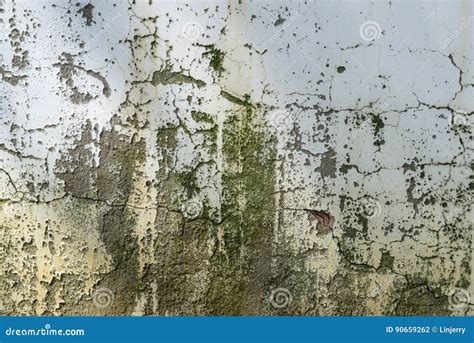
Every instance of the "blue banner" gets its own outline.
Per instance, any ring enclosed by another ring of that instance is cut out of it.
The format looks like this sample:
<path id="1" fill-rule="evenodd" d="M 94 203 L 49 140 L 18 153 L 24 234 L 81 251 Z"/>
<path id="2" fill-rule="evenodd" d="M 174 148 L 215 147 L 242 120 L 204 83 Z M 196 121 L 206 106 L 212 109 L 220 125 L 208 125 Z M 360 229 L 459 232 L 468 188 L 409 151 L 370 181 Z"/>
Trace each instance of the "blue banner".
<path id="1" fill-rule="evenodd" d="M 165 342 L 292 342 L 422 342 L 474 342 L 473 317 L 0 317 L 0 342 Z"/>

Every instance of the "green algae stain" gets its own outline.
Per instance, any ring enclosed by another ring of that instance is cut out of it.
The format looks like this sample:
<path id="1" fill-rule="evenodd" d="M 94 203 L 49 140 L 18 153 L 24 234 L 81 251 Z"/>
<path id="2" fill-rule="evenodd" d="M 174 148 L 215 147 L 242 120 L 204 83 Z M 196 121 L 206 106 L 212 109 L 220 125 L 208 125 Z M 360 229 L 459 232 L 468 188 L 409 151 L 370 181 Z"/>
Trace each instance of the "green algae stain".
<path id="1" fill-rule="evenodd" d="M 155 222 L 159 245 L 155 253 L 156 259 L 156 265 L 151 266 L 147 276 L 150 281 L 156 283 L 157 287 L 155 292 L 159 314 L 192 314 L 197 315 L 208 314 L 209 310 L 201 304 L 206 303 L 205 294 L 205 285 L 208 272 L 209 247 L 208 243 L 215 234 L 215 226 L 213 221 L 209 218 L 207 202 L 200 187 L 200 168 L 205 168 L 211 163 L 200 160 L 200 154 L 207 150 L 211 156 L 215 156 L 216 138 L 216 125 L 211 116 L 204 113 L 192 111 L 191 115 L 198 127 L 205 127 L 196 131 L 195 135 L 201 135 L 204 142 L 193 152 L 197 162 L 192 166 L 183 166 L 177 170 L 180 157 L 179 152 L 182 137 L 193 134 L 181 122 L 179 126 L 161 128 L 158 132 L 156 142 L 160 161 L 160 167 L 156 174 L 158 196 L 157 201 L 159 206 Z M 193 201 L 197 206 L 201 205 L 202 209 L 192 218 L 186 217 L 184 209 L 188 201 Z"/>
<path id="2" fill-rule="evenodd" d="M 213 118 L 208 114 L 204 112 L 192 110 L 191 113 L 192 118 L 197 122 L 202 122 L 210 124 L 214 124 L 215 122 Z"/>
<path id="3" fill-rule="evenodd" d="M 206 83 L 203 81 L 184 74 L 182 71 L 172 71 L 171 67 L 167 66 L 167 67 L 161 70 L 155 71 L 152 76 L 150 83 L 155 86 L 161 84 L 161 85 L 180 84 L 193 84 L 200 88 L 206 86 Z"/>
<path id="4" fill-rule="evenodd" d="M 276 154 L 275 145 L 271 142 L 255 119 L 258 106 L 251 104 L 248 96 L 242 99 L 226 94 L 235 105 L 224 123 L 222 152 L 226 166 L 222 176 L 223 189 L 226 193 L 226 201 L 222 206 L 223 228 L 226 256 L 216 255 L 214 267 L 216 274 L 224 272 L 223 276 L 217 276 L 212 280 L 209 296 L 210 305 L 218 304 L 216 314 L 222 313 L 233 314 L 262 314 L 262 300 L 268 287 L 271 271 L 271 263 L 274 219 L 276 206 L 273 195 L 275 182 L 274 163 Z"/>
<path id="5" fill-rule="evenodd" d="M 217 48 L 213 45 L 204 46 L 207 48 L 207 51 L 203 53 L 203 56 L 208 56 L 209 58 L 209 64 L 210 68 L 211 68 L 220 75 L 221 75 L 224 70 L 225 70 L 223 66 L 225 54 L 223 51 Z"/>
<path id="6" fill-rule="evenodd" d="M 379 115 L 372 114 L 372 123 L 374 127 L 374 134 L 377 135 L 378 135 L 379 131 L 385 127 L 385 125 L 383 121 Z"/>
<path id="7" fill-rule="evenodd" d="M 380 115 L 377 115 L 373 113 L 368 113 L 371 117 L 371 122 L 374 129 L 374 135 L 376 139 L 373 144 L 379 147 L 386 143 L 385 141 L 382 137 L 381 131 L 385 126 L 385 124 Z"/>
<path id="8" fill-rule="evenodd" d="M 222 151 L 217 151 L 217 138 L 220 130 L 213 116 L 204 112 L 192 111 L 191 116 L 198 127 L 196 133 L 202 135 L 204 142 L 198 149 L 206 149 L 213 160 L 204 162 L 197 160 L 196 166 L 175 170 L 181 136 L 190 133 L 182 126 L 164 128 L 157 134 L 157 146 L 161 160 L 160 169 L 156 174 L 157 182 L 159 213 L 157 217 L 158 240 L 163 245 L 156 253 L 158 264 L 148 272 L 158 284 L 159 310 L 169 309 L 173 313 L 225 315 L 262 314 L 270 275 L 275 207 L 273 194 L 275 181 L 274 164 L 276 153 L 275 146 L 256 119 L 259 106 L 251 103 L 249 95 L 242 98 L 223 92 L 222 96 L 232 104 L 232 109 L 227 112 L 222 128 Z M 220 191 L 221 195 L 220 220 L 211 219 L 209 205 L 205 198 L 198 198 L 202 191 L 198 174 L 199 168 L 214 163 L 218 156 L 223 160 Z M 202 210 L 196 218 L 186 218 L 182 211 L 183 204 L 192 199 L 202 199 Z M 206 281 L 192 281 L 193 277 L 206 274 Z M 213 241 L 215 245 L 209 255 L 209 241 Z"/>

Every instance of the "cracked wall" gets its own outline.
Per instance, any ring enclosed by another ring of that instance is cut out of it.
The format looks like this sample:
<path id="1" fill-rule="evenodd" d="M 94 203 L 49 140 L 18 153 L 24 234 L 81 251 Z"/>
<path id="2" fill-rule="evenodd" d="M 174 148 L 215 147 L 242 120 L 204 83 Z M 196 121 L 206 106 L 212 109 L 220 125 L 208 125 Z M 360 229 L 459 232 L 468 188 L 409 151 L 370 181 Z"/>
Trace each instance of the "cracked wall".
<path id="1" fill-rule="evenodd" d="M 0 315 L 472 315 L 472 196 L 474 172 L 472 133 L 474 94 L 473 3 L 467 0 L 446 2 L 274 1 L 36 1 L 19 0 L 2 2 L 1 80 L 0 149 Z"/>

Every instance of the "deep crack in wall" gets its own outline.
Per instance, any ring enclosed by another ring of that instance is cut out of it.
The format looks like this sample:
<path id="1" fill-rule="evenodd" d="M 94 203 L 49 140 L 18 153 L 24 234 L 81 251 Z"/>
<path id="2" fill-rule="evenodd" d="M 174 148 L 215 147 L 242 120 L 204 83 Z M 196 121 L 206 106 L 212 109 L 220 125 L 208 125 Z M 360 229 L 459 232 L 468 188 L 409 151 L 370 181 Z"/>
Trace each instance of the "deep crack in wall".
<path id="1" fill-rule="evenodd" d="M 72 1 L 19 0 L 2 3 L 1 80 L 0 149 L 0 315 L 472 315 L 472 193 L 474 182 L 472 127 L 474 107 L 473 12 L 471 1 L 436 2 L 300 1 Z"/>

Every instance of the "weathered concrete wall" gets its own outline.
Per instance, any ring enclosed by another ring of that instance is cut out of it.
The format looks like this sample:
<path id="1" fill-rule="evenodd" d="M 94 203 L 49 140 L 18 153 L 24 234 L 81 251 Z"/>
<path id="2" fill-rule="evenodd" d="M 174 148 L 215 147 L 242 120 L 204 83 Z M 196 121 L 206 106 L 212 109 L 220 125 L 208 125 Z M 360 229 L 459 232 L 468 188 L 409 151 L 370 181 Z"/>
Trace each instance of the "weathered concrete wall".
<path id="1" fill-rule="evenodd" d="M 471 1 L 427 2 L 389 1 L 251 1 L 35 1 L 3 1 L 1 14 L 4 36 L 1 44 L 0 191 L 0 312 L 7 315 L 281 315 L 459 315 L 472 314 L 472 228 L 474 72 L 473 5 Z"/>

